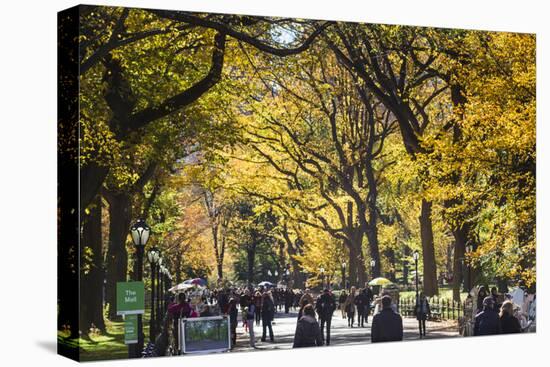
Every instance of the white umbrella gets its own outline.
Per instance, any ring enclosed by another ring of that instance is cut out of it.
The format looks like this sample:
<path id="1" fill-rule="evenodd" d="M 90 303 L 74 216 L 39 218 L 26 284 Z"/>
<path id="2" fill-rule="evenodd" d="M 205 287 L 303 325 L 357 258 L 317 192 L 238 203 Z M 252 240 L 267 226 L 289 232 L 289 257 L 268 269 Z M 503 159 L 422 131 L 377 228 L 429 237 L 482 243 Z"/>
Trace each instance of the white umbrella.
<path id="1" fill-rule="evenodd" d="M 192 284 L 181 283 L 169 289 L 170 292 L 174 292 L 186 290 L 190 288 L 196 287 L 194 286 L 196 285 Z"/>

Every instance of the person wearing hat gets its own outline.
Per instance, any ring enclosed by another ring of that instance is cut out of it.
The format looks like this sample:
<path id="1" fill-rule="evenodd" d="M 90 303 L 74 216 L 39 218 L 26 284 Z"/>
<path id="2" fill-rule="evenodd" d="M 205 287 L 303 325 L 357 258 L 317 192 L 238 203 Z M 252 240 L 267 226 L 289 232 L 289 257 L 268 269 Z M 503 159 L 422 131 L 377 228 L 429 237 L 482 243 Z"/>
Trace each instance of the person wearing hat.
<path id="1" fill-rule="evenodd" d="M 474 336 L 492 335 L 501 334 L 501 326 L 499 316 L 495 308 L 495 303 L 493 297 L 488 296 L 483 299 L 483 310 L 475 316 L 474 331 Z"/>

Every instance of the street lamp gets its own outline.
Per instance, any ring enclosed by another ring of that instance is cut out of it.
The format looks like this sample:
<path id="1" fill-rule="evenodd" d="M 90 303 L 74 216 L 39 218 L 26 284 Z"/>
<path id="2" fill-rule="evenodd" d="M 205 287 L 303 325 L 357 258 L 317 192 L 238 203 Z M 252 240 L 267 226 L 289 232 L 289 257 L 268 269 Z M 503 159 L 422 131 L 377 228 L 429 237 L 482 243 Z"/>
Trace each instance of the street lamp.
<path id="1" fill-rule="evenodd" d="M 154 306 L 156 309 L 157 318 L 156 323 L 157 323 L 157 327 L 160 331 L 161 326 L 160 322 L 162 318 L 161 303 L 161 289 L 162 285 L 161 280 L 161 269 L 163 265 L 164 261 L 162 254 L 159 249 L 159 257 L 157 262 L 156 271 L 156 275 L 158 280 L 156 286 L 157 291 L 156 292 L 157 298 L 156 296 L 156 301 Z"/>
<path id="2" fill-rule="evenodd" d="M 371 270 L 371 274 L 373 279 L 375 278 L 375 274 L 374 272 L 376 264 L 376 260 L 372 259 L 370 262 Z"/>
<path id="3" fill-rule="evenodd" d="M 419 298 L 419 292 L 418 288 L 419 284 L 418 271 L 418 264 L 419 254 L 417 250 L 416 249 L 413 253 L 413 258 L 415 262 L 415 276 L 416 294 L 416 302 L 418 302 Z"/>
<path id="4" fill-rule="evenodd" d="M 137 260 L 135 266 L 135 273 L 136 281 L 143 281 L 143 262 L 144 248 L 149 238 L 151 230 L 150 228 L 143 219 L 139 219 L 130 227 L 131 236 L 136 250 Z M 138 341 L 133 354 L 133 357 L 138 358 L 141 356 L 141 351 L 143 350 L 144 340 L 142 318 L 142 314 L 137 314 L 137 325 Z"/>
<path id="5" fill-rule="evenodd" d="M 319 270 L 320 270 L 322 284 L 321 282 L 321 288 L 325 287 L 324 286 L 325 281 L 324 280 L 324 274 L 325 270 L 324 267 L 321 266 Z"/>
<path id="6" fill-rule="evenodd" d="M 156 332 L 155 323 L 156 322 L 155 315 L 155 276 L 156 268 L 158 261 L 160 257 L 160 251 L 157 247 L 153 246 L 147 253 L 147 258 L 149 263 L 151 267 L 151 307 L 150 330 L 150 341 L 155 341 L 155 330 Z"/>
<path id="7" fill-rule="evenodd" d="M 346 282 L 346 278 L 345 280 L 346 274 L 346 267 L 347 265 L 345 261 L 343 261 L 342 264 L 342 285 L 343 289 L 347 289 Z"/>

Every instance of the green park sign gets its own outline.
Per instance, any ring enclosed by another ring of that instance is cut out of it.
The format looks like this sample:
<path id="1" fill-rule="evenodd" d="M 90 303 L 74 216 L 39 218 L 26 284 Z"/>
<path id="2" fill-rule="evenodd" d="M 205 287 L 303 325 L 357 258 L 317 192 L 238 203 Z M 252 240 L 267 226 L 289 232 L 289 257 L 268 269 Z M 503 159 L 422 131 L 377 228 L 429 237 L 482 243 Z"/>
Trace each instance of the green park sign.
<path id="1" fill-rule="evenodd" d="M 138 342 L 138 314 L 126 314 L 124 317 L 124 344 L 134 344 Z"/>
<path id="2" fill-rule="evenodd" d="M 117 282 L 116 287 L 116 292 L 117 300 L 116 305 L 117 315 L 135 315 L 144 313 L 144 284 L 140 280 L 135 282 Z"/>

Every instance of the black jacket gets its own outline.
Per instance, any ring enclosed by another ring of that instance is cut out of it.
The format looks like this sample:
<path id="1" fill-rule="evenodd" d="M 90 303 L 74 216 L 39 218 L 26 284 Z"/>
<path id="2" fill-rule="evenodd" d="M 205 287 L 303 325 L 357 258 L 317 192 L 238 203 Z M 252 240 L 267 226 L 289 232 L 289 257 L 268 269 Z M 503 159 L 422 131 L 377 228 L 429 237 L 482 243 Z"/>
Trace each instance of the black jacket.
<path id="1" fill-rule="evenodd" d="M 427 299 L 427 298 L 423 300 L 421 299 L 416 303 L 414 312 L 416 316 L 417 320 L 426 320 L 428 316 L 431 312 L 429 303 Z M 425 309 L 423 313 L 422 311 L 423 308 L 424 308 Z M 422 305 L 425 301 L 424 307 Z"/>
<path id="2" fill-rule="evenodd" d="M 274 303 L 269 296 L 262 299 L 261 315 L 262 321 L 267 322 L 272 321 L 274 317 L 274 312 L 275 310 Z"/>
<path id="3" fill-rule="evenodd" d="M 391 308 L 384 309 L 373 317 L 371 335 L 371 341 L 373 342 L 399 341 L 403 340 L 403 323 L 402 318 L 399 314 L 394 312 Z"/>
<path id="4" fill-rule="evenodd" d="M 331 318 L 336 307 L 336 304 L 334 298 L 331 294 L 327 294 L 323 293 L 316 301 L 316 311 L 321 319 L 326 320 Z"/>
<path id="5" fill-rule="evenodd" d="M 323 340 L 320 328 L 317 320 L 313 317 L 306 315 L 299 319 L 296 330 L 294 338 L 293 348 L 306 347 L 319 346 L 323 346 Z"/>
<path id="6" fill-rule="evenodd" d="M 519 321 L 516 317 L 512 315 L 505 314 L 500 317 L 501 332 L 502 334 L 515 333 L 520 333 L 521 331 L 521 326 Z"/>
<path id="7" fill-rule="evenodd" d="M 354 302 L 358 310 L 358 312 L 363 312 L 368 305 L 368 299 L 365 293 L 364 292 L 360 292 L 355 298 Z"/>
<path id="8" fill-rule="evenodd" d="M 235 303 L 233 306 L 229 305 L 228 313 L 229 319 L 231 324 L 237 324 L 238 320 L 238 311 Z"/>
<path id="9" fill-rule="evenodd" d="M 499 316 L 495 310 L 489 308 L 485 308 L 482 312 L 478 313 L 475 317 L 474 330 L 474 336 L 491 335 L 500 334 L 501 329 Z"/>

